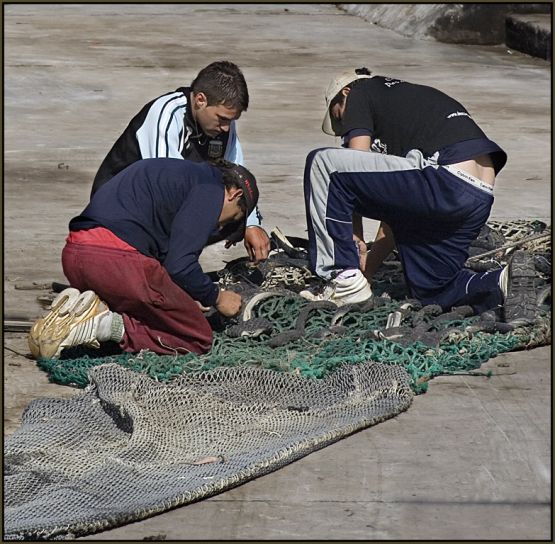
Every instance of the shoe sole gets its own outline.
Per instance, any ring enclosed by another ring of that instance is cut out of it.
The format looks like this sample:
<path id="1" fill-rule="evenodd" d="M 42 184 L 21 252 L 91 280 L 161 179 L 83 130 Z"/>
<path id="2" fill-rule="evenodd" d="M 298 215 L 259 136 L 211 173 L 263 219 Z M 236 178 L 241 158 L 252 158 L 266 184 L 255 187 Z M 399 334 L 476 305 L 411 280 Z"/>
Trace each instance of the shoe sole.
<path id="1" fill-rule="evenodd" d="M 320 301 L 324 301 L 331 302 L 339 307 L 344 306 L 350 304 L 355 304 L 367 302 L 369 300 L 373 297 L 373 293 L 372 293 L 370 288 L 368 288 L 368 295 L 362 298 L 358 297 L 335 297 L 327 298 L 314 294 L 307 290 L 302 291 L 298 294 L 305 299 L 313 302 Z"/>
<path id="2" fill-rule="evenodd" d="M 307 290 L 303 290 L 299 292 L 299 296 L 305 299 L 310 301 L 321 300 L 318 296 Z"/>
<path id="3" fill-rule="evenodd" d="M 99 297 L 92 291 L 85 291 L 77 298 L 65 305 L 62 311 L 42 329 L 39 340 L 40 357 L 44 359 L 53 359 L 59 357 L 63 348 L 61 345 L 68 336 L 73 328 L 90 317 L 96 315 L 99 304 L 102 303 Z"/>
<path id="4" fill-rule="evenodd" d="M 290 241 L 281 231 L 277 226 L 271 231 L 270 236 L 275 244 L 279 249 L 283 250 L 285 254 L 292 258 L 305 260 L 308 259 L 308 255 L 307 250 L 302 249 L 298 249 L 292 245 Z"/>
<path id="5" fill-rule="evenodd" d="M 535 321 L 537 310 L 537 294 L 534 285 L 534 280 L 536 276 L 536 272 L 534 264 L 533 256 L 521 251 L 514 252 L 510 265 L 509 264 L 507 295 L 504 305 L 504 313 L 506 322 L 516 327 L 530 324 Z"/>
<path id="6" fill-rule="evenodd" d="M 330 301 L 334 303 L 338 306 L 344 306 L 350 304 L 357 304 L 364 303 L 371 299 L 373 295 L 371 293 L 365 298 L 361 298 L 354 300 L 347 298 L 349 297 L 344 297 L 336 299 L 330 299 Z"/>
<path id="7" fill-rule="evenodd" d="M 73 306 L 81 294 L 76 288 L 66 288 L 54 298 L 51 304 L 49 313 L 43 318 L 36 321 L 32 327 L 28 336 L 28 343 L 31 353 L 35 359 L 40 357 L 40 336 L 45 327 L 52 323 L 61 313 L 65 315 Z"/>

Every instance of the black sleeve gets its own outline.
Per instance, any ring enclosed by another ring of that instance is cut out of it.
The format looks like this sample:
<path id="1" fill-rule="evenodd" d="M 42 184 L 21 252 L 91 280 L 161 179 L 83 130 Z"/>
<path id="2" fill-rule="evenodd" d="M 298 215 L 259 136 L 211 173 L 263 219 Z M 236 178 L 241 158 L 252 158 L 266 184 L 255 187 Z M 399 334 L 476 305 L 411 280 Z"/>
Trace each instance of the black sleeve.
<path id="1" fill-rule="evenodd" d="M 139 113 L 132 119 L 124 131 L 116 141 L 102 163 L 94 179 L 91 191 L 91 198 L 97 190 L 114 176 L 131 164 L 141 159 L 140 149 L 136 137 L 136 129 L 142 125 L 151 106 L 154 101 L 151 101 L 143 107 Z"/>

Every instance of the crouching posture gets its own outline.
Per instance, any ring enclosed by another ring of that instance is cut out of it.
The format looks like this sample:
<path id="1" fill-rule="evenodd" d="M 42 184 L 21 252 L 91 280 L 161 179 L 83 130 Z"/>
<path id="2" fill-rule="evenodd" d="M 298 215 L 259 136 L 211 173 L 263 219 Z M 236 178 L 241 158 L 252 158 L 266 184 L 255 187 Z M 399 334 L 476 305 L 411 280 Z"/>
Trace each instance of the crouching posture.
<path id="1" fill-rule="evenodd" d="M 83 212 L 70 221 L 68 235 L 62 254 L 63 270 L 71 285 L 54 300 L 49 314 L 35 323 L 29 335 L 30 350 L 36 358 L 57 358 L 64 348 L 79 345 L 99 347 L 102 342 L 116 341 L 124 352 L 134 352 L 147 349 L 160 354 L 203 353 L 211 348 L 212 330 L 200 307 L 213 307 L 229 318 L 241 310 L 241 296 L 231 291 L 220 290 L 203 271 L 199 263 L 199 257 L 210 236 L 228 224 L 243 220 L 255 207 L 259 196 L 255 177 L 243 167 L 223 161 L 213 164 L 161 158 L 137 161 L 119 173 L 96 192 Z"/>
<path id="2" fill-rule="evenodd" d="M 396 247 L 411 295 L 425 304 L 436 304 L 447 310 L 456 305 L 470 305 L 479 313 L 502 305 L 511 296 L 514 313 L 505 317 L 510 321 L 522 317 L 523 307 L 530 303 L 529 290 L 529 279 L 520 282 L 524 289 L 511 289 L 519 284 L 517 277 L 530 275 L 530 264 L 519 256 L 511 267 L 479 274 L 464 268 L 470 246 L 488 219 L 493 202 L 493 188 L 496 175 L 506 163 L 506 153 L 485 135 L 461 104 L 436 89 L 382 76 L 374 76 L 366 69 L 358 69 L 339 76 L 331 82 L 326 95 L 327 109 L 323 125 L 324 132 L 343 137 L 344 148 L 317 149 L 309 154 L 306 162 L 304 184 L 311 264 L 316 274 L 330 282 L 323 292 L 316 295 L 304 291 L 305 298 L 331 300 L 340 305 L 367 300 L 372 295 L 370 284 L 373 275 L 388 254 Z M 368 253 L 363 242 L 362 217 L 382 221 L 377 236 Z M 523 312 L 529 315 L 532 310 L 528 305 Z"/>

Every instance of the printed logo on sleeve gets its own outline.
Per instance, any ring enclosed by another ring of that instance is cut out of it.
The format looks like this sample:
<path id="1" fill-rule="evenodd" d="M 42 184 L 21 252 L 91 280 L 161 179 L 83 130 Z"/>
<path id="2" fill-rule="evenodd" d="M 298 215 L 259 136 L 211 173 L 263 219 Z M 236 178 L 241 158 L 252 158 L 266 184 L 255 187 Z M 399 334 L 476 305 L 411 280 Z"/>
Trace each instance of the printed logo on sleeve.
<path id="1" fill-rule="evenodd" d="M 464 116 L 469 118 L 472 119 L 472 118 L 467 112 L 457 111 L 447 115 L 447 119 L 453 118 L 456 117 Z"/>
<path id="2" fill-rule="evenodd" d="M 403 80 L 386 77 L 385 78 L 385 84 L 387 87 L 391 87 L 397 84 L 405 82 Z"/>
<path id="3" fill-rule="evenodd" d="M 382 143 L 380 139 L 378 138 L 377 138 L 372 140 L 371 149 L 374 152 L 385 154 L 387 154 L 387 145 L 386 143 Z"/>

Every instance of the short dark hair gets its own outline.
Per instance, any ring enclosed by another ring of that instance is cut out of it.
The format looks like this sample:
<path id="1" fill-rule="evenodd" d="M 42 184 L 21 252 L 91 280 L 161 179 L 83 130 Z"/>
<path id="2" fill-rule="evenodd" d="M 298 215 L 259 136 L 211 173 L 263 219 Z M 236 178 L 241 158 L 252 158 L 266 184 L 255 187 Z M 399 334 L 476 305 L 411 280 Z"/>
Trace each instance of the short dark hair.
<path id="1" fill-rule="evenodd" d="M 342 93 L 340 91 L 332 100 L 329 105 L 328 109 L 331 111 L 331 110 L 335 105 L 340 103 L 343 101 L 344 97 Z"/>
<path id="2" fill-rule="evenodd" d="M 247 110 L 249 102 L 249 97 L 247 85 L 243 74 L 237 65 L 228 61 L 218 61 L 210 64 L 201 70 L 193 81 L 191 86 L 193 93 L 203 92 L 206 96 L 208 105 L 218 105 L 223 104 L 227 107 L 235 109 L 241 112 Z"/>
<path id="3" fill-rule="evenodd" d="M 221 170 L 222 176 L 222 180 L 225 188 L 230 189 L 234 188 L 237 189 L 241 189 L 241 188 L 236 179 L 234 175 L 229 171 L 223 169 Z M 246 214 L 248 213 L 246 198 L 244 194 L 238 200 L 240 209 Z"/>
<path id="4" fill-rule="evenodd" d="M 255 208 L 257 203 L 259 194 L 256 179 L 252 173 L 243 166 L 233 163 L 221 158 L 209 161 L 211 165 L 219 169 L 222 174 L 222 180 L 226 188 L 238 188 L 242 190 L 243 194 L 239 200 L 239 205 L 242 211 L 248 214 Z"/>

